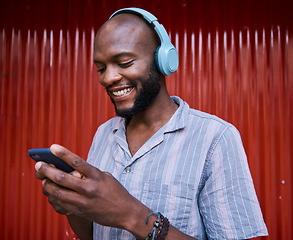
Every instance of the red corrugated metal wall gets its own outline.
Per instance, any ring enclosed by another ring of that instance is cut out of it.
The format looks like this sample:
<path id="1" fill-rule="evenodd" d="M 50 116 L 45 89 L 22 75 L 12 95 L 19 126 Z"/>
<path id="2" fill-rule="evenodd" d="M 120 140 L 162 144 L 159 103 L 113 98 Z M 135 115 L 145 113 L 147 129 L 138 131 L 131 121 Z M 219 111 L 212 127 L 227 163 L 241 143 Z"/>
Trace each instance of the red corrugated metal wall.
<path id="1" fill-rule="evenodd" d="M 118 8 L 133 6 L 144 8 L 154 13 L 165 26 L 179 52 L 180 62 L 179 70 L 168 78 L 168 87 L 171 94 L 178 95 L 188 102 L 193 107 L 219 116 L 235 125 L 241 133 L 249 162 L 256 189 L 270 236 L 266 239 L 293 239 L 292 179 L 293 95 L 293 60 L 292 1 L 263 0 L 259 1 L 211 0 L 163 0 L 159 1 L 93 0 L 42 1 L 32 0 L 12 0 L 1 3 L 0 16 L 0 154 L 0 239 L 51 239 L 70 239 L 74 238 L 65 218 L 55 213 L 41 193 L 41 183 L 34 178 L 34 163 L 27 155 L 27 149 L 34 147 L 46 147 L 55 142 L 63 145 L 85 158 L 89 149 L 92 138 L 97 126 L 114 115 L 112 105 L 104 91 L 98 84 L 98 77 L 93 62 L 93 43 L 95 33 L 100 25 Z"/>

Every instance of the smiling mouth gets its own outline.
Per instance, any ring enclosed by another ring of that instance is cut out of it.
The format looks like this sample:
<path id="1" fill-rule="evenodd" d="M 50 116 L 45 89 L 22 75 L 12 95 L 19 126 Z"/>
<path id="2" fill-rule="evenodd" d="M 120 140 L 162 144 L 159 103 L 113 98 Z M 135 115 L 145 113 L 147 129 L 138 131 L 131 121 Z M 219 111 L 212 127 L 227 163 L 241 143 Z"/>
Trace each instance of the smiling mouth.
<path id="1" fill-rule="evenodd" d="M 126 88 L 121 90 L 116 91 L 112 91 L 112 94 L 116 97 L 121 97 L 128 94 L 129 93 L 133 90 L 133 87 L 128 87 L 130 88 Z"/>

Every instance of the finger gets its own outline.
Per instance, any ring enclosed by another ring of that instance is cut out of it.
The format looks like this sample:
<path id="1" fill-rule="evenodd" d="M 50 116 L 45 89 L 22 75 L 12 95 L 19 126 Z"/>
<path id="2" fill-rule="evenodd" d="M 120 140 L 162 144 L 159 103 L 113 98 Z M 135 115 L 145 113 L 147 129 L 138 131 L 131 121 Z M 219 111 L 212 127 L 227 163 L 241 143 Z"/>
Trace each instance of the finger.
<path id="1" fill-rule="evenodd" d="M 43 194 L 48 197 L 48 201 L 53 207 L 57 213 L 65 215 L 70 215 L 73 214 L 66 209 L 62 207 L 58 204 L 56 203 L 56 199 L 48 193 L 45 189 L 44 187 L 43 189 Z M 51 184 L 55 184 L 53 183 L 49 180 L 43 180 L 43 182 L 42 180 L 43 186 Z"/>
<path id="2" fill-rule="evenodd" d="M 65 188 L 63 188 L 57 185 L 53 182 L 49 180 L 45 180 L 43 186 L 43 192 L 45 192 L 49 202 L 54 208 L 57 213 L 68 215 L 74 214 L 81 215 L 83 212 L 80 210 L 86 207 L 84 196 Z"/>
<path id="3" fill-rule="evenodd" d="M 85 183 L 85 179 L 79 177 L 79 178 L 71 174 L 63 172 L 63 171 L 49 165 L 49 164 L 42 162 L 38 162 L 35 167 L 36 167 L 37 172 L 38 172 L 43 176 L 45 176 L 45 180 L 43 180 L 43 187 L 45 182 L 45 181 L 49 180 L 62 187 L 67 188 L 79 193 L 84 194 L 86 193 Z M 77 175 L 77 174 L 78 173 L 74 174 Z"/>
<path id="4" fill-rule="evenodd" d="M 36 174 L 36 178 L 39 178 L 37 179 L 42 180 L 46 178 L 44 175 L 37 171 L 37 170 L 39 163 L 38 166 L 36 162 L 35 166 L 36 172 L 35 176 Z M 55 167 L 53 164 L 50 164 L 50 166 Z"/>
<path id="5" fill-rule="evenodd" d="M 53 144 L 50 148 L 51 152 L 56 156 L 60 158 L 65 162 L 78 171 L 78 172 L 87 177 L 93 177 L 98 176 L 96 175 L 102 172 L 100 171 L 89 164 L 81 158 L 67 149 L 57 144 Z"/>
<path id="6" fill-rule="evenodd" d="M 37 179 L 42 180 L 46 178 L 44 175 L 37 171 L 36 171 L 35 175 Z"/>
<path id="7" fill-rule="evenodd" d="M 53 207 L 57 213 L 64 215 L 68 215 L 73 214 L 66 209 L 57 204 L 56 203 L 54 200 L 55 199 L 50 196 L 48 196 L 48 201 Z"/>
<path id="8" fill-rule="evenodd" d="M 76 171 L 74 171 L 70 173 L 71 175 L 76 177 L 80 179 L 84 178 L 83 177 L 83 174 L 80 173 Z"/>
<path id="9" fill-rule="evenodd" d="M 44 187 L 46 180 L 45 178 L 43 181 L 42 179 L 42 184 L 43 186 L 42 191 L 44 195 L 48 197 L 49 195 L 44 188 Z"/>

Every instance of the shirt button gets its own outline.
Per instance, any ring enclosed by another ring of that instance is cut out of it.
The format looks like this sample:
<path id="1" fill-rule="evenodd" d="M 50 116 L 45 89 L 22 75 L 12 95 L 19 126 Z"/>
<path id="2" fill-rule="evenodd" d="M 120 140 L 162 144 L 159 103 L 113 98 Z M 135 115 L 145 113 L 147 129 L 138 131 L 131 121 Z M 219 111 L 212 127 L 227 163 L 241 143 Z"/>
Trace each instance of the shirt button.
<path id="1" fill-rule="evenodd" d="M 131 171 L 131 167 L 129 166 L 125 168 L 125 172 L 127 173 L 130 173 Z"/>

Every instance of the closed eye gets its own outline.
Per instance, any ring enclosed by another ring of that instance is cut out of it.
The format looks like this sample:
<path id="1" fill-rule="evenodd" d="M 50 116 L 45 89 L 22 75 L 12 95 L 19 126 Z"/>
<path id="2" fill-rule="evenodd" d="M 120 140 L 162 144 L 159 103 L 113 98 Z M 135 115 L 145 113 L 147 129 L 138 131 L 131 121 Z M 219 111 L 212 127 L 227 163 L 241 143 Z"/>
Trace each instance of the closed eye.
<path id="1" fill-rule="evenodd" d="M 125 68 L 131 66 L 134 62 L 136 60 L 133 60 L 129 61 L 125 63 L 119 63 L 118 65 L 123 68 Z"/>
<path id="2" fill-rule="evenodd" d="M 106 69 L 106 67 L 100 67 L 102 68 L 98 68 L 97 72 L 99 73 L 103 73 Z"/>

